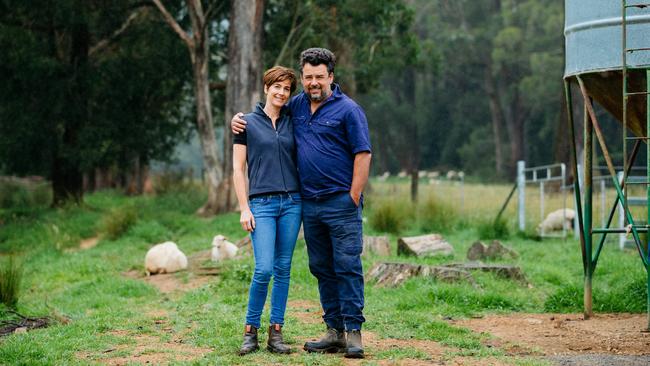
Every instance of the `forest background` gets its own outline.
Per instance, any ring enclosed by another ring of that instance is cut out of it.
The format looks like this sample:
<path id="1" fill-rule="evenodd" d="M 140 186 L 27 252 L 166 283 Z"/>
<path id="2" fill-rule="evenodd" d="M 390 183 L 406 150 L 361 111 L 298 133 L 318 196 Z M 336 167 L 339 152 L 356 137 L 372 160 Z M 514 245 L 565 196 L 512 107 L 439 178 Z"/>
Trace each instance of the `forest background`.
<path id="1" fill-rule="evenodd" d="M 208 201 L 199 211 L 206 214 L 223 212 L 232 207 L 229 120 L 236 111 L 247 111 L 261 98 L 261 72 L 277 63 L 296 68 L 300 51 L 313 45 L 331 49 L 338 57 L 335 79 L 346 93 L 359 102 L 367 113 L 373 144 L 373 174 L 404 171 L 416 178 L 419 170 L 461 170 L 480 181 L 512 181 L 518 160 L 525 160 L 528 166 L 569 161 L 566 133 L 566 109 L 562 83 L 564 55 L 562 2 L 547 0 L 307 0 L 174 1 L 96 0 L 1 0 L 0 13 L 0 175 L 41 176 L 52 183 L 54 205 L 82 200 L 83 193 L 106 187 L 121 187 L 132 193 L 141 192 L 152 163 L 178 160 L 177 147 L 199 137 L 200 144 L 190 145 L 203 163 L 202 173 L 209 187 Z"/>

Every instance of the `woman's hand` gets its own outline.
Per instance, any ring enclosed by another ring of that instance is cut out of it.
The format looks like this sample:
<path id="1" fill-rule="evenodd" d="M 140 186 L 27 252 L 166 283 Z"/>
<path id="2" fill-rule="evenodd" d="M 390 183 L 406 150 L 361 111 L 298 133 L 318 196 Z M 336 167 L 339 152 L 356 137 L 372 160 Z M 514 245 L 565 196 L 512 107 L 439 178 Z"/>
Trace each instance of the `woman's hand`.
<path id="1" fill-rule="evenodd" d="M 240 219 L 240 223 L 243 229 L 249 232 L 252 232 L 255 228 L 255 220 L 253 215 L 249 208 L 241 211 Z"/>

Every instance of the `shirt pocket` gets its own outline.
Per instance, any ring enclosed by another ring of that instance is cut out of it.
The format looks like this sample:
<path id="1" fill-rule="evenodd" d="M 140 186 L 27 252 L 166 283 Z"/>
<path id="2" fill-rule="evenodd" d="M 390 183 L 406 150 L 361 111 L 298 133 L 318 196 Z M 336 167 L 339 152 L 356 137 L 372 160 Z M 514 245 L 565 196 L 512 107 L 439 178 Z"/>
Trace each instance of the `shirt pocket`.
<path id="1" fill-rule="evenodd" d="M 313 128 L 317 133 L 332 134 L 337 134 L 341 127 L 341 120 L 331 119 L 321 119 L 313 123 Z"/>

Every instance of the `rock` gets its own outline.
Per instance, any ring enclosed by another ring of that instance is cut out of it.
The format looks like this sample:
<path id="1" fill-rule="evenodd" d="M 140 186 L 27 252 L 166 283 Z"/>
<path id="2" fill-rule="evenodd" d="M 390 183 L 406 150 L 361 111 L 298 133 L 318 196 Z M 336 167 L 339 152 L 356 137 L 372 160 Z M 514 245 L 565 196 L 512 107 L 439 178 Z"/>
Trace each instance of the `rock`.
<path id="1" fill-rule="evenodd" d="M 363 250 L 362 255 L 367 255 L 371 253 L 381 256 L 390 256 L 390 244 L 388 236 L 363 236 Z"/>
<path id="2" fill-rule="evenodd" d="M 447 242 L 443 238 L 440 234 L 429 234 L 431 235 L 426 235 L 414 237 L 406 237 L 398 239 L 398 255 L 414 255 L 418 257 L 438 255 L 449 255 L 453 254 L 453 247 Z"/>
<path id="3" fill-rule="evenodd" d="M 501 259 L 505 257 L 509 257 L 513 259 L 517 258 L 518 254 L 512 249 L 503 245 L 500 241 L 494 240 L 487 247 L 483 242 L 479 241 L 475 242 L 468 250 L 467 255 L 467 259 L 471 261 L 490 259 Z"/>
<path id="4" fill-rule="evenodd" d="M 27 327 L 17 327 L 19 328 L 15 328 L 14 333 L 17 334 L 22 334 L 27 333 Z"/>
<path id="5" fill-rule="evenodd" d="M 518 258 L 518 253 L 512 249 L 503 245 L 500 241 L 494 240 L 487 248 L 485 252 L 486 257 L 492 259 L 498 259 L 502 258 L 507 257 L 514 259 Z"/>
<path id="6" fill-rule="evenodd" d="M 467 259 L 471 261 L 481 260 L 485 259 L 487 248 L 487 247 L 484 243 L 480 241 L 475 241 L 472 245 L 468 250 L 467 255 Z"/>

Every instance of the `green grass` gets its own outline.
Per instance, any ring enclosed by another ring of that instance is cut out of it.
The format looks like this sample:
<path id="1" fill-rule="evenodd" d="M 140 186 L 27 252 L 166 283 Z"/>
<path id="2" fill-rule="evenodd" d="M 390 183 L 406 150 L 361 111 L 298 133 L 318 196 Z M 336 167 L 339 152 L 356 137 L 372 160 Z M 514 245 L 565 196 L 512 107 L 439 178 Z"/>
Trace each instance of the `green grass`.
<path id="1" fill-rule="evenodd" d="M 238 223 L 239 214 L 233 213 L 209 219 L 196 217 L 193 213 L 205 197 L 193 189 L 153 197 L 126 197 L 114 192 L 100 192 L 86 197 L 84 206 L 53 210 L 45 207 L 20 212 L 2 211 L 3 224 L 0 228 L 0 254 L 20 255 L 24 273 L 17 305 L 19 313 L 69 319 L 68 325 L 58 322 L 48 328 L 10 336 L 0 340 L 0 359 L 2 364 L 83 364 L 106 361 L 117 356 L 131 357 L 137 352 L 137 336 L 147 336 L 159 340 L 158 348 L 173 355 L 174 348 L 164 346 L 181 337 L 186 347 L 205 348 L 208 352 L 192 361 L 178 361 L 177 364 L 260 364 L 342 365 L 341 356 L 297 353 L 290 356 L 273 355 L 263 351 L 243 357 L 235 355 L 240 343 L 253 264 L 252 258 L 239 259 L 218 265 L 222 274 L 210 278 L 205 285 L 187 292 L 164 294 L 143 281 L 122 275 L 129 270 L 142 271 L 144 255 L 151 245 L 166 240 L 174 240 L 187 255 L 209 249 L 213 235 L 223 234 L 233 242 L 245 236 Z M 425 278 L 411 279 L 399 288 L 387 288 L 366 284 L 365 329 L 380 338 L 433 341 L 448 349 L 447 359 L 462 356 L 477 358 L 494 357 L 523 365 L 543 365 L 542 361 L 503 355 L 503 351 L 485 346 L 486 336 L 449 324 L 446 320 L 496 313 L 525 312 L 580 312 L 582 308 L 582 271 L 579 246 L 574 240 L 547 240 L 540 242 L 520 237 L 513 237 L 503 242 L 520 253 L 519 259 L 509 261 L 522 267 L 529 283 L 515 283 L 487 274 L 475 274 L 476 286 L 467 283 L 449 284 Z M 594 311 L 641 312 L 645 311 L 645 273 L 635 252 L 619 250 L 606 246 L 594 276 Z M 458 208 L 455 224 L 447 227 L 445 237 L 455 248 L 454 256 L 445 258 L 368 257 L 363 260 L 366 271 L 379 260 L 404 261 L 432 264 L 463 261 L 468 248 L 479 237 L 473 221 L 490 215 L 468 215 Z M 318 307 L 318 293 L 315 279 L 309 272 L 305 243 L 301 240 L 296 244 L 289 301 L 308 301 Z M 137 211 L 137 219 L 112 240 L 106 235 L 94 248 L 83 251 L 73 250 L 81 240 L 102 234 L 105 219 L 124 209 Z M 300 315 L 288 310 L 284 334 L 294 349 L 300 348 L 305 337 L 317 337 L 323 330 L 322 324 L 301 321 Z M 380 349 L 366 349 L 373 357 L 364 364 L 410 359 L 430 361 L 427 354 L 415 347 Z M 418 211 L 412 211 L 412 219 L 390 234 L 392 253 L 396 253 L 396 237 L 429 232 L 417 221 Z M 379 200 L 369 195 L 364 216 L 369 217 L 383 209 Z M 383 233 L 368 224 L 364 229 L 369 234 Z M 188 281 L 188 273 L 178 273 L 179 281 Z M 268 305 L 263 316 L 263 324 L 268 324 Z M 260 339 L 267 339 L 264 328 Z"/>

